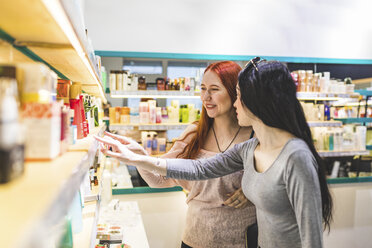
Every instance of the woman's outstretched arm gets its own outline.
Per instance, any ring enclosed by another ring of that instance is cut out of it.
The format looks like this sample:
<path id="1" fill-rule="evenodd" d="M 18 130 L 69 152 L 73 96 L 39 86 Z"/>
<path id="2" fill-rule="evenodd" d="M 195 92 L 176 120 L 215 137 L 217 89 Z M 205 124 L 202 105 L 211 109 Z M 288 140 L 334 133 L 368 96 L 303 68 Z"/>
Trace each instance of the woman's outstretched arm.
<path id="1" fill-rule="evenodd" d="M 202 180 L 212 178 L 220 177 L 243 169 L 243 160 L 241 154 L 242 149 L 246 142 L 236 145 L 232 148 L 224 153 L 215 156 L 210 158 L 196 160 L 184 159 L 161 159 L 137 154 L 118 141 L 109 137 L 102 138 L 95 136 L 95 139 L 101 143 L 101 151 L 107 155 L 115 158 L 129 165 L 136 166 L 160 175 L 172 178 L 191 180 Z M 111 146 L 112 151 L 108 150 Z"/>

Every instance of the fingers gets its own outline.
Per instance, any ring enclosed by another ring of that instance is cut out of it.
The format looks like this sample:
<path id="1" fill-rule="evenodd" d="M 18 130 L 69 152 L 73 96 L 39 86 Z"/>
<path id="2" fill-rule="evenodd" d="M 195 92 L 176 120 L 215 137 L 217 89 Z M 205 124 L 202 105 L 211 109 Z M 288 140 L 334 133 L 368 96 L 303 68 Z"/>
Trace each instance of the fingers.
<path id="1" fill-rule="evenodd" d="M 109 132 L 105 131 L 105 136 L 108 136 L 116 140 L 117 140 L 123 144 L 126 145 L 130 143 L 131 139 L 127 138 L 127 137 L 114 134 L 113 134 Z"/>
<path id="2" fill-rule="evenodd" d="M 226 202 L 225 200 L 224 205 L 231 207 L 237 208 L 241 208 L 246 206 L 248 204 L 248 200 L 245 198 L 240 197 L 238 198 L 229 198 Z"/>
<path id="3" fill-rule="evenodd" d="M 117 146 L 119 144 L 117 143 L 118 141 L 113 139 L 113 138 L 108 137 L 104 137 L 102 138 L 95 135 L 93 137 L 98 141 L 107 145 L 113 146 Z"/>
<path id="4" fill-rule="evenodd" d="M 114 152 L 107 150 L 106 151 L 104 154 L 111 157 L 116 158 L 120 158 L 120 153 L 118 153 Z"/>
<path id="5" fill-rule="evenodd" d="M 248 204 L 249 201 L 246 199 L 244 200 L 237 205 L 234 206 L 234 208 L 245 208 Z"/>
<path id="6" fill-rule="evenodd" d="M 237 208 L 245 207 L 248 203 L 248 201 L 241 189 L 239 189 L 232 194 L 228 194 L 226 195 L 231 196 L 224 202 L 224 206 L 225 205 L 232 207 Z"/>

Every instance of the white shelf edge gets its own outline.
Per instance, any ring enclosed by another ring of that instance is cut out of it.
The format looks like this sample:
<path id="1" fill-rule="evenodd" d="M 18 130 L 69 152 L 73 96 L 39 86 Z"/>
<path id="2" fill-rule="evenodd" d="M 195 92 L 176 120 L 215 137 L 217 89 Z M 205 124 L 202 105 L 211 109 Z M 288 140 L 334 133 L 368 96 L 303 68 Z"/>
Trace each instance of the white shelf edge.
<path id="1" fill-rule="evenodd" d="M 311 127 L 340 127 L 342 126 L 342 122 L 340 121 L 309 121 L 307 122 L 310 128 Z"/>
<path id="2" fill-rule="evenodd" d="M 110 126 L 110 130 L 134 130 L 134 128 L 138 128 L 138 130 L 174 130 L 183 129 L 187 127 L 191 123 L 171 123 L 167 124 L 111 124 Z"/>
<path id="3" fill-rule="evenodd" d="M 198 92 L 190 91 L 167 91 L 149 90 L 145 90 L 143 91 L 115 91 L 111 92 L 111 97 L 114 98 L 194 98 L 199 99 L 201 95 L 198 95 Z"/>
<path id="4" fill-rule="evenodd" d="M 364 151 L 318 151 L 318 154 L 322 157 L 338 157 L 351 156 L 364 155 L 368 155 L 371 153 L 367 150 L 362 150 Z"/>
<path id="5" fill-rule="evenodd" d="M 360 94 L 356 93 L 352 94 L 338 93 L 330 93 L 312 92 L 297 92 L 297 98 L 300 100 L 338 100 L 346 98 L 355 98 L 359 97 Z"/>

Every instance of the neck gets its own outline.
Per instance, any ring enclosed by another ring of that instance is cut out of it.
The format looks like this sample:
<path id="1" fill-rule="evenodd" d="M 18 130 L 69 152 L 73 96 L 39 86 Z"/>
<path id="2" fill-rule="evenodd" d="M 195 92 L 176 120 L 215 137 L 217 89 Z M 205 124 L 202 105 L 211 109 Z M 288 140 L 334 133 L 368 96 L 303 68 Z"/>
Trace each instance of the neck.
<path id="1" fill-rule="evenodd" d="M 258 121 L 252 125 L 255 132 L 256 136 L 259 141 L 260 149 L 265 150 L 272 150 L 283 147 L 287 142 L 290 139 L 295 137 L 290 133 L 284 130 L 277 128 L 270 127 L 266 125 L 259 120 L 260 121 Z"/>
<path id="2" fill-rule="evenodd" d="M 228 136 L 236 133 L 236 132 L 239 128 L 239 126 L 237 120 L 235 116 L 222 116 L 220 117 L 214 118 L 213 126 L 216 132 L 218 132 L 219 135 Z"/>

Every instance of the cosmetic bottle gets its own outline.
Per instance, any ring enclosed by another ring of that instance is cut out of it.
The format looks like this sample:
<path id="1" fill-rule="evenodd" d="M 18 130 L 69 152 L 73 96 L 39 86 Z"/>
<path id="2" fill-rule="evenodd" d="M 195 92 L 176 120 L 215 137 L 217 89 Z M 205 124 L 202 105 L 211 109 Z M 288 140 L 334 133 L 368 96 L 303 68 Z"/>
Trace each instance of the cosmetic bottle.
<path id="1" fill-rule="evenodd" d="M 151 155 L 152 153 L 152 141 L 151 136 L 152 135 L 148 134 L 146 139 L 145 142 L 145 150 L 147 151 L 148 155 Z"/>
<path id="2" fill-rule="evenodd" d="M 19 102 L 16 75 L 16 68 L 12 66 L 0 66 L 0 183 L 5 183 L 10 181 L 23 174 L 24 170 L 24 143 L 22 139 L 21 128 L 19 121 Z"/>
<path id="3" fill-rule="evenodd" d="M 158 152 L 158 141 L 157 134 L 154 134 L 152 141 L 152 155 L 156 155 Z"/>

